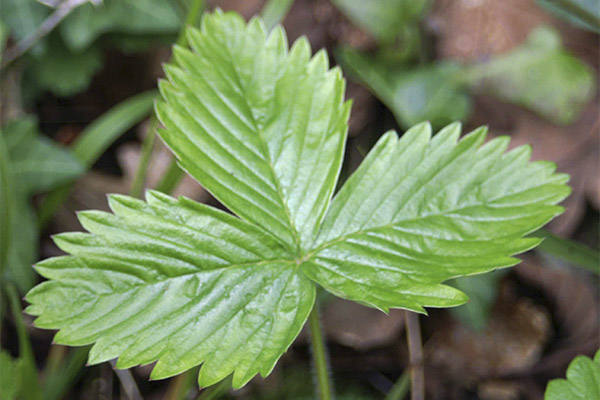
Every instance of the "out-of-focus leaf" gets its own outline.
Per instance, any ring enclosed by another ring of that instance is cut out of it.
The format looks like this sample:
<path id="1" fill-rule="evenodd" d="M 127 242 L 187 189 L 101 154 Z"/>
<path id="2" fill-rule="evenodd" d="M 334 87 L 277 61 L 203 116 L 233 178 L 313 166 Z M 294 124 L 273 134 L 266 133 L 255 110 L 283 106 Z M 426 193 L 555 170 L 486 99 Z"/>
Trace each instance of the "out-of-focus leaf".
<path id="1" fill-rule="evenodd" d="M 587 29 L 600 34 L 600 2 L 597 0 L 537 0 L 538 4 L 539 4 L 557 16 L 581 28 Z"/>
<path id="2" fill-rule="evenodd" d="M 592 99 L 595 93 L 595 84 L 592 72 L 586 65 L 561 47 L 559 33 L 547 27 L 540 27 L 532 32 L 525 43 L 511 52 L 490 61 L 477 64 L 465 70 L 463 76 L 466 82 L 476 89 L 505 101 L 528 108 L 556 124 L 569 124 L 575 120 L 584 106 Z"/>
<path id="3" fill-rule="evenodd" d="M 568 368 L 566 374 L 566 379 L 556 379 L 549 382 L 544 397 L 545 400 L 588 400 L 600 398 L 600 349 L 596 354 L 593 360 L 585 356 L 578 356 L 573 359 Z"/>
<path id="4" fill-rule="evenodd" d="M 424 121 L 430 121 L 433 127 L 440 128 L 455 120 L 464 120 L 468 115 L 471 108 L 471 98 L 463 89 L 457 78 L 461 68 L 456 64 L 445 63 L 413 68 L 391 66 L 375 58 L 351 49 L 338 49 L 336 55 L 343 68 L 350 76 L 366 85 L 394 114 L 398 122 L 402 127 L 406 128 Z"/>
<path id="5" fill-rule="evenodd" d="M 134 34 L 155 34 L 176 33 L 179 29 L 181 22 L 172 2 L 160 0 L 104 0 L 102 4 L 97 6 L 90 4 L 85 4 L 74 11 L 64 20 L 60 27 L 60 31 L 67 46 L 73 50 L 80 50 L 87 47 L 100 35 L 111 32 L 116 32 Z"/>
<path id="6" fill-rule="evenodd" d="M 291 7 L 292 7 L 294 0 L 268 0 L 264 6 L 261 11 L 261 17 L 263 20 L 267 29 L 271 29 L 279 23 L 282 22 Z"/>
<path id="7" fill-rule="evenodd" d="M 94 121 L 82 131 L 72 146 L 73 154 L 89 169 L 115 140 L 149 115 L 152 109 L 154 100 L 158 92 L 154 89 L 129 98 L 115 106 Z M 40 208 L 40 226 L 44 226 L 69 195 L 72 188 L 68 185 L 56 189 L 47 195 Z"/>
<path id="8" fill-rule="evenodd" d="M 10 227 L 11 231 L 11 245 L 7 253 L 6 266 L 3 277 L 16 285 L 20 293 L 24 293 L 35 284 L 35 274 L 33 265 L 38 258 L 38 251 L 39 231 L 37 227 L 37 220 L 35 216 L 35 212 L 29 203 L 30 199 L 25 196 L 18 196 L 16 200 Z"/>
<path id="9" fill-rule="evenodd" d="M 557 258 L 586 269 L 600 275 L 600 255 L 598 251 L 580 243 L 561 237 L 554 235 L 548 231 L 544 230 L 540 230 L 532 235 L 533 236 L 544 238 L 544 240 L 540 245 L 537 250 L 547 253 Z"/>
<path id="10" fill-rule="evenodd" d="M 23 320 L 21 305 L 16 289 L 10 283 L 4 288 L 9 300 L 10 307 L 16 327 L 19 344 L 19 358 L 12 364 L 16 366 L 15 370 L 16 380 L 16 394 L 18 399 L 37 400 L 42 400 L 42 392 L 39 381 L 37 368 L 31 343 L 27 329 Z"/>
<path id="11" fill-rule="evenodd" d="M 48 90 L 58 96 L 66 97 L 85 90 L 89 85 L 93 76 L 102 67 L 102 53 L 99 47 L 93 45 L 79 51 L 73 51 L 66 47 L 58 34 L 52 34 L 46 42 L 47 46 L 44 53 L 30 61 L 28 73 L 33 84 L 37 86 L 36 90 Z"/>
<path id="12" fill-rule="evenodd" d="M 18 387 L 18 361 L 13 359 L 11 355 L 6 350 L 0 350 L 0 399 L 5 400 L 12 400 L 16 399 Z"/>
<path id="13" fill-rule="evenodd" d="M 10 231 L 11 244 L 7 252 L 6 267 L 3 272 L 5 278 L 15 284 L 22 294 L 34 284 L 34 273 L 32 266 L 37 259 L 38 228 L 34 210 L 30 204 L 30 198 L 33 194 L 44 192 L 74 179 L 84 171 L 82 164 L 76 160 L 68 150 L 61 148 L 49 139 L 38 134 L 37 129 L 37 123 L 34 118 L 25 117 L 10 122 L 2 128 L 2 140 L 9 155 L 6 159 L 11 175 L 12 188 L 11 193 L 13 204 L 10 221 Z M 2 201 L 11 199 L 2 197 Z"/>
<path id="14" fill-rule="evenodd" d="M 405 26 L 417 23 L 428 11 L 430 7 L 431 1 L 427 0 L 370 0 L 366 1 L 348 0 L 334 0 L 334 4 L 354 23 L 374 36 L 378 41 L 385 42 L 390 42 L 397 38 Z"/>
<path id="15" fill-rule="evenodd" d="M 499 281 L 506 271 L 499 270 L 485 274 L 457 279 L 450 284 L 465 293 L 469 298 L 469 302 L 461 306 L 450 309 L 450 312 L 463 323 L 475 330 L 480 331 L 485 327 L 490 315 L 491 310 L 497 297 Z"/>
<path id="16" fill-rule="evenodd" d="M 43 192 L 64 183 L 72 180 L 84 172 L 83 165 L 72 155 L 68 149 L 60 147 L 51 140 L 38 134 L 37 123 L 34 118 L 25 117 L 8 123 L 2 130 L 10 156 L 11 170 L 13 174 L 15 184 L 20 186 L 16 189 L 26 195 Z"/>
<path id="17" fill-rule="evenodd" d="M 12 232 L 11 228 L 14 209 L 12 174 L 10 170 L 9 155 L 4 139 L 4 136 L 0 134 L 0 274 L 2 274 L 6 266 L 7 257 L 10 247 Z"/>
<path id="18" fill-rule="evenodd" d="M 17 42 L 32 33 L 38 28 L 49 14 L 51 10 L 36 0 L 0 0 L 0 19 L 11 28 L 9 29 Z M 45 42 L 41 41 L 31 50 L 35 54 L 39 54 L 45 50 Z"/>

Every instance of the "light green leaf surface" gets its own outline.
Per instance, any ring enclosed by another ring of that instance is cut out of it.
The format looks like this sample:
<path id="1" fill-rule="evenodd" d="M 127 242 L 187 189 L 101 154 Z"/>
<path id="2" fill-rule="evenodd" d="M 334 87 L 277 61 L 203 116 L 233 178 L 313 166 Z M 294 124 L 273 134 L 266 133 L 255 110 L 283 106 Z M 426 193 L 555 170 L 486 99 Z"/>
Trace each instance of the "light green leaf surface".
<path id="1" fill-rule="evenodd" d="M 285 32 L 276 27 L 268 37 L 260 20 L 255 19 L 247 25 L 240 16 L 217 13 L 203 20 L 201 31 L 190 28 L 188 40 L 193 50 L 174 47 L 175 64 L 164 67 L 169 80 L 161 81 L 160 89 L 165 99 L 157 104 L 157 112 L 166 129 L 160 132 L 161 137 L 176 155 L 182 167 L 226 206 L 240 216 L 268 230 L 293 250 L 306 249 L 314 236 L 334 189 L 342 160 L 350 104 L 343 102 L 345 83 L 338 68 L 328 70 L 327 54 L 321 50 L 311 59 L 310 44 L 302 37 L 288 52 Z"/>
<path id="2" fill-rule="evenodd" d="M 160 133 L 183 167 L 238 216 L 184 199 L 176 200 L 156 192 L 148 192 L 146 202 L 123 196 L 112 196 L 109 201 L 113 214 L 93 211 L 79 213 L 80 222 L 90 233 L 72 233 L 55 236 L 56 243 L 68 256 L 48 259 L 36 265 L 39 273 L 49 279 L 27 294 L 28 312 L 37 316 L 36 326 L 59 330 L 55 342 L 71 345 L 94 344 L 89 356 L 92 364 L 118 357 L 117 367 L 125 368 L 158 360 L 151 377 L 164 378 L 202 364 L 198 382 L 205 387 L 233 374 L 233 386 L 239 388 L 258 373 L 265 376 L 298 334 L 314 304 L 316 282 L 335 294 L 384 310 L 395 306 L 422 312 L 425 306 L 445 307 L 465 303 L 466 295 L 441 283 L 450 278 L 481 273 L 518 262 L 510 256 L 535 246 L 540 240 L 521 237 L 541 226 L 562 210 L 556 204 L 568 194 L 567 176 L 554 173 L 554 164 L 542 162 L 529 163 L 530 148 L 520 147 L 505 154 L 508 138 L 496 139 L 482 146 L 486 130 L 480 128 L 457 143 L 461 126 L 452 124 L 432 139 L 429 124 L 418 125 L 399 139 L 394 132 L 386 133 L 331 203 L 330 198 L 338 176 L 345 142 L 349 105 L 343 102 L 344 82 L 338 69 L 328 70 L 326 54 L 321 51 L 311 59 L 307 42 L 300 38 L 289 51 L 283 31 L 276 27 L 268 37 L 259 19 L 246 24 L 238 15 L 219 12 L 204 17 L 201 30 L 188 30 L 191 50 L 174 48 L 175 63 L 166 67 L 167 79 L 160 84 L 163 97 L 156 109 L 166 128 Z"/>
<path id="3" fill-rule="evenodd" d="M 568 124 L 574 121 L 582 110 L 594 97 L 596 90 L 595 78 L 590 68 L 561 46 L 559 33 L 549 27 L 539 27 L 532 32 L 525 43 L 512 51 L 488 62 L 480 63 L 466 69 L 463 76 L 470 86 L 503 100 L 528 108 L 545 118 L 558 124 Z"/>
<path id="4" fill-rule="evenodd" d="M 600 33 L 600 0 L 538 0 L 536 2 L 557 16 L 579 27 L 598 33 Z"/>
<path id="5" fill-rule="evenodd" d="M 461 131 L 459 124 L 449 125 L 432 139 L 429 124 L 421 124 L 411 129 L 399 139 L 394 131 L 384 135 L 336 196 L 329 208 L 310 258 L 301 266 L 304 272 L 328 290 L 340 296 L 385 310 L 392 306 L 423 312 L 423 306 L 444 307 L 459 305 L 468 300 L 463 293 L 440 283 L 451 278 L 480 273 L 516 264 L 518 260 L 508 255 L 526 251 L 539 243 L 538 239 L 521 237 L 547 222 L 563 210 L 555 204 L 568 196 L 567 175 L 554 173 L 555 165 L 547 162 L 528 163 L 531 148 L 520 147 L 504 155 L 509 140 L 506 136 L 493 140 L 482 146 L 487 129 L 480 128 L 456 143 Z"/>
<path id="6" fill-rule="evenodd" d="M 131 34 L 154 34 L 177 33 L 181 22 L 174 6 L 171 2 L 160 0 L 103 0 L 102 4 L 96 6 L 88 3 L 77 8 L 61 23 L 60 32 L 65 42 L 73 51 L 82 50 L 94 42 L 100 35 L 111 32 Z"/>
<path id="7" fill-rule="evenodd" d="M 557 379 L 549 381 L 544 398 L 546 400 L 588 400 L 600 398 L 600 351 L 598 351 L 593 360 L 585 356 L 578 356 L 573 359 L 568 368 L 566 374 L 566 379 Z"/>
<path id="8" fill-rule="evenodd" d="M 410 68 L 400 65 L 391 64 L 382 59 L 376 58 L 349 48 L 341 48 L 336 51 L 336 56 L 345 71 L 353 78 L 362 83 L 393 112 L 396 119 L 400 125 L 407 128 L 424 121 L 429 121 L 435 128 L 440 128 L 454 121 L 466 119 L 471 110 L 471 99 L 456 78 L 461 71 L 457 65 L 445 63 L 424 67 Z"/>
<path id="9" fill-rule="evenodd" d="M 406 25 L 418 23 L 421 18 L 426 14 L 432 3 L 428 0 L 413 1 L 411 0 L 371 0 L 367 1 L 345 0 L 333 0 L 334 4 L 354 23 L 358 26 L 364 29 L 372 35 L 379 41 L 386 42 L 390 42 L 394 40 Z"/>
<path id="10" fill-rule="evenodd" d="M 41 316 L 35 321 L 37 327 L 60 330 L 54 339 L 57 344 L 83 345 L 96 342 L 90 353 L 90 363 L 98 363 L 120 356 L 117 367 L 124 368 L 159 360 L 150 377 L 158 379 L 174 375 L 204 361 L 199 380 L 201 386 L 212 385 L 234 372 L 233 386 L 240 387 L 256 374 L 267 375 L 301 329 L 313 305 L 315 293 L 314 285 L 303 275 L 296 273 L 296 263 L 286 258 L 285 249 L 261 229 L 215 209 L 184 199 L 178 201 L 157 192 L 148 192 L 147 203 L 127 197 L 112 196 L 109 202 L 115 215 L 95 211 L 79 213 L 80 222 L 91 234 L 72 233 L 55 236 L 56 245 L 73 256 L 49 259 L 37 265 L 37 272 L 52 280 L 38 286 L 27 295 L 28 313 Z"/>

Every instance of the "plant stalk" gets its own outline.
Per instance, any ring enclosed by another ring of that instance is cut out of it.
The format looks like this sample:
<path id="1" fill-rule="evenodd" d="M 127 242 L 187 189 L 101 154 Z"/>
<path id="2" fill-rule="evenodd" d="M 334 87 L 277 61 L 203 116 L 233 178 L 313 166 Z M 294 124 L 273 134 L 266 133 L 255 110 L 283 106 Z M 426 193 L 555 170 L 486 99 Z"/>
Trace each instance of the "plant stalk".
<path id="1" fill-rule="evenodd" d="M 331 383 L 325 344 L 323 336 L 321 322 L 320 324 L 318 299 L 316 299 L 312 310 L 308 318 L 310 334 L 314 372 L 316 376 L 318 396 L 319 400 L 333 400 L 333 392 Z"/>
<path id="2" fill-rule="evenodd" d="M 409 353 L 411 377 L 411 400 L 424 400 L 425 396 L 423 358 L 421 334 L 418 314 L 409 311 L 405 311 L 406 331 Z"/>

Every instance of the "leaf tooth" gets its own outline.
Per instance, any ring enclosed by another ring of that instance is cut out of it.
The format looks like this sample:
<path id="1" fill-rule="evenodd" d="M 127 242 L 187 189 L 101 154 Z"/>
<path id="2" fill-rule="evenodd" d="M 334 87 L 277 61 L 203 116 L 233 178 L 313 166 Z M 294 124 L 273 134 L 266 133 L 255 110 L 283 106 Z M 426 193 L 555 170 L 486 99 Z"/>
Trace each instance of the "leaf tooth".
<path id="1" fill-rule="evenodd" d="M 459 122 L 455 122 L 448 125 L 441 130 L 430 140 L 429 147 L 429 151 L 433 152 L 434 150 L 439 148 L 444 149 L 449 152 L 453 149 L 460 136 L 462 129 L 462 124 Z M 431 130 L 430 124 L 427 122 L 429 125 L 429 130 Z"/>

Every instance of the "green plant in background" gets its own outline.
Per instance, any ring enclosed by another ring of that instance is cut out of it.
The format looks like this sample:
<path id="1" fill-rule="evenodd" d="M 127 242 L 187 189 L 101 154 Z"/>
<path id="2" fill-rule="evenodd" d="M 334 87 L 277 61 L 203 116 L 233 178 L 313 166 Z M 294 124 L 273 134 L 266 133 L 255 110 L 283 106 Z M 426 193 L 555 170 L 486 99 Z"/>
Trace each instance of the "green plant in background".
<path id="1" fill-rule="evenodd" d="M 547 386 L 544 398 L 547 400 L 584 400 L 600 398 L 600 351 L 598 351 L 593 360 L 585 356 L 578 356 L 573 359 L 568 368 L 566 374 L 566 379 L 555 379 L 550 381 Z"/>
<path id="2" fill-rule="evenodd" d="M 442 127 L 450 121 L 466 119 L 471 111 L 471 93 L 481 92 L 504 101 L 530 109 L 549 121 L 564 125 L 574 122 L 582 110 L 594 98 L 596 87 L 591 69 L 562 47 L 558 33 L 550 27 L 537 27 L 530 35 L 525 43 L 506 54 L 501 55 L 488 61 L 465 65 L 448 62 L 424 62 L 421 35 L 410 40 L 404 40 L 401 48 L 390 47 L 389 40 L 380 40 L 376 54 L 369 54 L 350 48 L 336 49 L 336 57 L 344 70 L 354 79 L 366 85 L 393 113 L 400 127 L 409 127 L 420 121 L 429 120 L 436 127 Z M 352 7 L 348 7 L 345 1 L 340 0 L 335 3 L 352 19 L 376 13 L 386 13 L 389 8 L 383 3 L 394 3 L 393 8 L 399 10 L 421 2 L 411 2 L 404 0 L 392 0 L 369 2 L 352 2 Z M 372 23 L 360 25 L 375 38 L 381 38 L 379 31 L 388 25 Z M 416 27 L 429 8 L 425 7 L 411 14 L 411 25 Z M 392 37 L 398 37 L 398 31 L 390 28 L 385 31 Z M 390 57 L 393 52 L 406 56 Z M 407 51 L 415 47 L 419 51 Z"/>
<path id="3" fill-rule="evenodd" d="M 3 216 L 2 223 L 3 234 L 1 239 L 3 252 L 1 263 L 2 278 L 12 282 L 17 286 L 20 292 L 24 293 L 33 286 L 36 278 L 30 266 L 38 260 L 38 244 L 39 234 L 36 214 L 31 202 L 33 194 L 46 192 L 63 184 L 75 180 L 83 171 L 83 165 L 66 149 L 60 148 L 49 139 L 39 134 L 36 120 L 31 117 L 23 117 L 4 125 L 1 129 L 2 153 L 2 199 L 1 203 Z"/>
<path id="4" fill-rule="evenodd" d="M 342 162 L 350 104 L 344 101 L 344 81 L 338 68 L 329 70 L 326 53 L 320 50 L 312 59 L 309 43 L 301 38 L 288 50 L 285 32 L 277 27 L 268 36 L 259 18 L 247 24 L 237 14 L 217 12 L 204 17 L 201 30 L 188 29 L 190 49 L 174 47 L 174 62 L 165 67 L 167 79 L 159 84 L 163 99 L 156 110 L 165 127 L 159 134 L 176 155 L 180 165 L 238 217 L 184 198 L 175 199 L 151 190 L 144 201 L 125 196 L 110 196 L 111 213 L 88 211 L 79 213 L 80 223 L 91 233 L 68 233 L 55 236 L 55 243 L 70 255 L 38 262 L 36 270 L 48 280 L 27 293 L 28 313 L 38 316 L 34 324 L 40 328 L 59 329 L 54 342 L 78 346 L 94 343 L 88 361 L 95 364 L 118 357 L 117 367 L 126 368 L 159 360 L 150 375 L 154 380 L 175 375 L 203 363 L 198 379 L 200 386 L 215 384 L 233 373 L 233 386 L 238 389 L 257 374 L 267 376 L 309 318 L 317 360 L 323 360 L 315 296 L 317 284 L 336 295 L 385 311 L 399 307 L 425 314 L 424 307 L 452 307 L 467 302 L 465 294 L 442 283 L 450 278 L 483 273 L 518 263 L 511 255 L 536 247 L 541 239 L 524 237 L 563 211 L 557 204 L 569 194 L 566 174 L 555 174 L 552 162 L 529 162 L 530 148 L 521 146 L 505 154 L 509 139 L 503 136 L 483 144 L 487 130 L 480 128 L 460 139 L 460 124 L 450 124 L 432 138 L 429 124 L 416 125 L 400 138 L 394 131 L 384 135 L 331 201 Z M 325 364 L 317 361 L 321 398 L 331 398 Z"/>
<path id="5" fill-rule="evenodd" d="M 71 96 L 86 89 L 95 73 L 102 67 L 103 62 L 102 49 L 109 47 L 116 47 L 127 52 L 144 50 L 162 40 L 165 44 L 172 42 L 180 28 L 182 20 L 175 2 L 169 2 L 158 0 L 106 0 L 99 2 L 94 0 L 86 1 L 63 0 L 49 3 L 56 4 L 54 9 L 35 0 L 0 0 L 1 18 L 9 28 L 15 40 L 20 41 L 33 35 L 57 15 L 61 16 L 57 29 L 40 38 L 25 58 L 24 79 L 22 91 L 29 102 L 42 92 L 48 90 L 58 96 Z M 61 7 L 65 10 L 61 15 Z"/>

